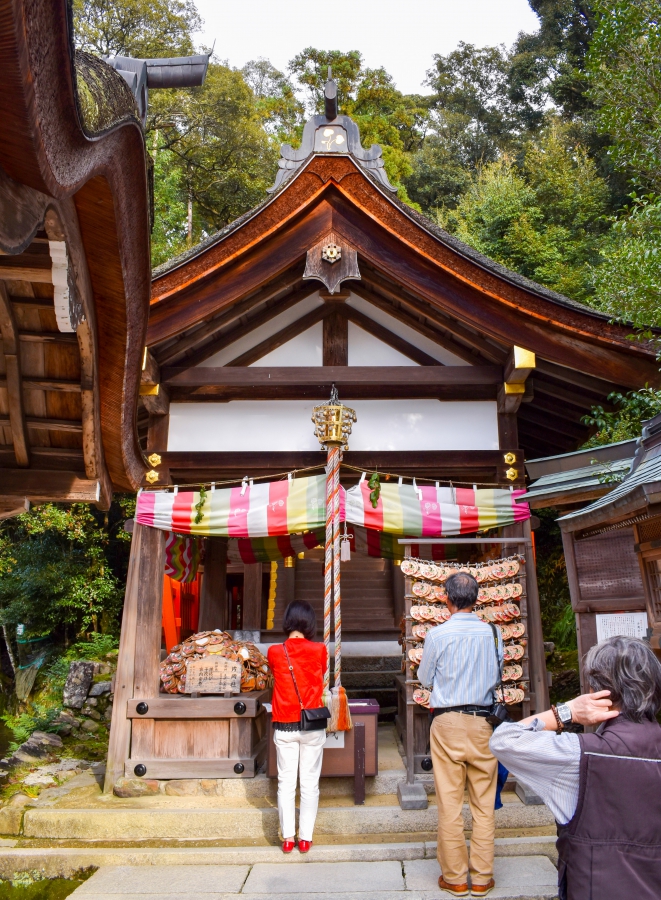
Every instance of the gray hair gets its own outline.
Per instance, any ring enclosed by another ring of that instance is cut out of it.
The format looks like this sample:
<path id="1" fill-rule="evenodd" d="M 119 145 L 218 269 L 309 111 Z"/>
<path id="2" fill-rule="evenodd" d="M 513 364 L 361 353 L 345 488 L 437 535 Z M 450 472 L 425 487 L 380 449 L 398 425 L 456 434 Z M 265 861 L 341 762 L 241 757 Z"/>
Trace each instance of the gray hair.
<path id="1" fill-rule="evenodd" d="M 630 637 L 616 636 L 603 641 L 590 649 L 585 657 L 584 672 L 590 688 L 594 691 L 609 690 L 613 704 L 624 718 L 637 722 L 654 719 L 661 706 L 661 664 L 647 642 Z"/>
<path id="2" fill-rule="evenodd" d="M 470 573 L 457 573 L 450 576 L 446 581 L 446 589 L 448 599 L 456 609 L 460 610 L 474 607 L 477 600 L 479 591 L 479 586 L 475 578 Z"/>

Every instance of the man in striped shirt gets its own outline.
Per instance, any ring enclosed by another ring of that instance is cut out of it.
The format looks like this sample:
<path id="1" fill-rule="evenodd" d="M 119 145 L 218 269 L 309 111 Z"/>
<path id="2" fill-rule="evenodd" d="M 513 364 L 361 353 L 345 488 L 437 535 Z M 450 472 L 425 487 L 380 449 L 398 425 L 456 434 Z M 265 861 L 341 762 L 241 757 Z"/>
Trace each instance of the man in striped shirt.
<path id="1" fill-rule="evenodd" d="M 486 718 L 494 701 L 494 690 L 499 683 L 503 657 L 503 645 L 499 630 L 480 620 L 473 611 L 478 595 L 478 584 L 469 573 L 459 573 L 446 580 L 447 605 L 451 615 L 449 621 L 432 629 L 427 635 L 417 677 L 424 686 L 432 689 L 430 704 L 432 709 L 431 748 L 439 820 L 438 831 L 438 858 L 442 873 L 438 887 L 456 896 L 469 895 L 468 876 L 470 872 L 472 896 L 485 896 L 494 888 L 493 869 L 495 824 L 494 811 L 498 763 L 488 747 L 493 731 Z M 473 821 L 470 861 L 464 836 L 462 809 L 466 787 Z"/>

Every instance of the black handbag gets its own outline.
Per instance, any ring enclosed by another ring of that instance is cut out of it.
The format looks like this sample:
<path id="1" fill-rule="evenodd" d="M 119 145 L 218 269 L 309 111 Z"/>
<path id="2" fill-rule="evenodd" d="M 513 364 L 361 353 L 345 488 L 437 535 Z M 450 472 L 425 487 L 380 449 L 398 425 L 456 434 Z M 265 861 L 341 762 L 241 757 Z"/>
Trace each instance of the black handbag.
<path id="1" fill-rule="evenodd" d="M 300 730 L 305 732 L 323 730 L 326 728 L 327 722 L 331 715 L 329 709 L 325 706 L 305 710 L 298 687 L 287 649 L 284 643 L 283 647 L 298 699 L 301 707 Z"/>
<path id="2" fill-rule="evenodd" d="M 499 686 L 501 695 L 503 701 L 494 703 L 486 720 L 494 729 L 503 723 L 511 720 L 506 704 L 504 702 L 504 696 L 502 680 L 502 669 L 498 655 L 498 637 L 495 624 L 489 623 L 494 639 L 494 645 L 498 670 L 499 670 Z"/>

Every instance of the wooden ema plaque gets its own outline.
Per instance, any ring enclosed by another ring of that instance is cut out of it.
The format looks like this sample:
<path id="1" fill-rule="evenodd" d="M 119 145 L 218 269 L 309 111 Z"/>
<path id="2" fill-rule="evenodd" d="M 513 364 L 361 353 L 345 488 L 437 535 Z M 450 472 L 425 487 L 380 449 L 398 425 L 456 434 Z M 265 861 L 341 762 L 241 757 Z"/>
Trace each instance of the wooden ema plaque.
<path id="1" fill-rule="evenodd" d="M 210 655 L 204 658 L 189 660 L 187 664 L 186 679 L 186 693 L 217 694 L 240 693 L 242 666 L 240 662 L 217 656 Z"/>

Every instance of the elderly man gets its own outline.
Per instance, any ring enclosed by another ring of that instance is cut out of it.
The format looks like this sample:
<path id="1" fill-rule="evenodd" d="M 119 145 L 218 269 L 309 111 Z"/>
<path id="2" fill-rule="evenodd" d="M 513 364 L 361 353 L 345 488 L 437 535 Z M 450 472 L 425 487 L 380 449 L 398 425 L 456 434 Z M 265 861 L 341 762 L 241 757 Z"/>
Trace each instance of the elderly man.
<path id="1" fill-rule="evenodd" d="M 486 720 L 494 701 L 494 689 L 499 684 L 503 653 L 501 633 L 479 619 L 472 611 L 478 596 L 478 584 L 470 574 L 459 573 L 447 579 L 447 606 L 451 614 L 449 621 L 434 628 L 427 635 L 418 675 L 422 685 L 432 688 L 430 705 L 432 709 L 431 749 L 438 813 L 438 859 L 442 872 L 438 886 L 456 897 L 469 894 L 468 875 L 470 871 L 472 896 L 486 896 L 494 888 L 493 869 L 495 821 L 494 810 L 498 764 L 488 747 L 493 728 Z M 462 810 L 466 785 L 473 823 L 469 860 L 464 834 Z"/>
<path id="2" fill-rule="evenodd" d="M 559 893 L 561 900 L 624 900 L 658 900 L 661 893 L 661 729 L 655 718 L 661 706 L 661 665 L 648 644 L 634 638 L 614 637 L 593 647 L 585 657 L 584 672 L 590 693 L 517 723 L 505 723 L 491 737 L 491 749 L 507 768 L 541 796 L 554 814 L 558 823 Z M 595 733 L 575 734 L 563 731 L 570 722 L 599 726 Z"/>

